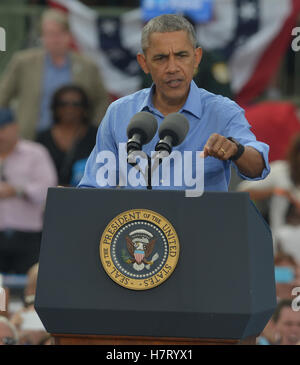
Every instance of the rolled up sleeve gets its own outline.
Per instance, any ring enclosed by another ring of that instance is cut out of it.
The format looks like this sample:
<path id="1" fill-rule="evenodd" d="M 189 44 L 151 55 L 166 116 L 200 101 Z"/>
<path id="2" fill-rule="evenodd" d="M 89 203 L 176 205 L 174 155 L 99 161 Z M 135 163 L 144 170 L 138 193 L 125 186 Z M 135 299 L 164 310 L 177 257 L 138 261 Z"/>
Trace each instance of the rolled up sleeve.
<path id="1" fill-rule="evenodd" d="M 228 124 L 226 130 L 226 137 L 233 137 L 245 146 L 251 147 L 258 151 L 261 155 L 265 163 L 265 167 L 262 172 L 260 176 L 253 178 L 244 175 L 240 172 L 235 164 L 233 164 L 237 172 L 238 176 L 245 180 L 260 180 L 265 178 L 269 174 L 270 170 L 269 160 L 268 156 L 269 154 L 269 146 L 265 143 L 256 140 L 256 136 L 250 131 L 251 127 L 244 115 L 244 111 L 240 108 L 239 112 L 235 114 Z"/>

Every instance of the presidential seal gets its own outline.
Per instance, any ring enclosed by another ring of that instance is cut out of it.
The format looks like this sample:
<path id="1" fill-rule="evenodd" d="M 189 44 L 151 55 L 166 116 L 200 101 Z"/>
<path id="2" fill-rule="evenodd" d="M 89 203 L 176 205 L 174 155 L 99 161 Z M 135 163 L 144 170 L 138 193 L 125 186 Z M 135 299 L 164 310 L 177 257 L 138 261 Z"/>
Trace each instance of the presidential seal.
<path id="1" fill-rule="evenodd" d="M 108 224 L 103 233 L 100 242 L 100 258 L 104 269 L 110 278 L 120 285 L 126 288 L 136 290 L 143 290 L 150 289 L 159 285 L 165 281 L 173 272 L 179 259 L 179 242 L 177 234 L 171 223 L 165 218 L 154 211 L 142 209 L 136 209 L 121 213 Z"/>

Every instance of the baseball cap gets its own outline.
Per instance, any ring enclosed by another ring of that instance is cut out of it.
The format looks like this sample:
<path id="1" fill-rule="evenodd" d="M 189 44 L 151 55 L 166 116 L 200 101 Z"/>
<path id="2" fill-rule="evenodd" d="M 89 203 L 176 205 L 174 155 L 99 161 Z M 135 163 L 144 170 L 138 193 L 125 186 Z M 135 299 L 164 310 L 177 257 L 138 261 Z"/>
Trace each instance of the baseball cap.
<path id="1" fill-rule="evenodd" d="M 6 125 L 14 122 L 15 120 L 14 114 L 11 109 L 5 108 L 0 108 L 0 128 L 4 127 Z"/>

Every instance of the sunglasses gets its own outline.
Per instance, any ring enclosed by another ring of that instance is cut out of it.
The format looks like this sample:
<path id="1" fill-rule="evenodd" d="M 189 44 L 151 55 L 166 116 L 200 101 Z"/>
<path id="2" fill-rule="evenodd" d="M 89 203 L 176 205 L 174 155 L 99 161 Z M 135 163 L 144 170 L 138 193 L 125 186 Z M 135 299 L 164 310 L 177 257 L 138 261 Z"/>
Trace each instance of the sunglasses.
<path id="1" fill-rule="evenodd" d="M 58 107 L 65 107 L 69 106 L 76 107 L 83 107 L 83 103 L 78 101 L 73 101 L 75 102 L 69 101 L 58 101 L 57 104 Z"/>

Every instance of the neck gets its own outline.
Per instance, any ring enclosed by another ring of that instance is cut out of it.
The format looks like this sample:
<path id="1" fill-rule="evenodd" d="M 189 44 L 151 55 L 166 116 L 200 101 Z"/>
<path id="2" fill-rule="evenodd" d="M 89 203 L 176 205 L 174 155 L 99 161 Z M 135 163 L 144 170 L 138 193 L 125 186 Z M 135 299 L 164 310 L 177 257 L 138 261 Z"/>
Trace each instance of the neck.
<path id="1" fill-rule="evenodd" d="M 174 105 L 166 103 L 161 103 L 158 101 L 154 101 L 154 105 L 156 109 L 160 111 L 165 116 L 171 113 L 179 112 L 180 108 L 181 109 L 185 102 L 180 103 L 176 103 L 176 105 Z"/>
<path id="2" fill-rule="evenodd" d="M 64 53 L 63 55 L 61 54 L 51 54 L 50 57 L 54 65 L 59 66 L 61 66 L 65 64 L 67 57 Z"/>
<path id="3" fill-rule="evenodd" d="M 0 149 L 0 160 L 2 160 L 6 158 L 12 153 L 16 146 L 17 142 L 15 143 L 14 143 L 11 147 L 6 150 L 1 151 Z"/>
<path id="4" fill-rule="evenodd" d="M 57 124 L 52 128 L 55 130 L 59 130 L 65 134 L 73 135 L 78 133 L 79 134 L 86 130 L 87 126 L 81 123 L 74 123 L 73 120 L 70 124 L 66 122 L 61 122 Z"/>
<path id="5" fill-rule="evenodd" d="M 187 99 L 187 95 L 182 98 L 175 100 L 170 101 L 170 100 L 159 94 L 155 91 L 153 97 L 153 103 L 156 109 L 160 111 L 165 116 L 171 113 L 179 112 L 179 111 L 184 105 Z"/>

